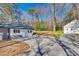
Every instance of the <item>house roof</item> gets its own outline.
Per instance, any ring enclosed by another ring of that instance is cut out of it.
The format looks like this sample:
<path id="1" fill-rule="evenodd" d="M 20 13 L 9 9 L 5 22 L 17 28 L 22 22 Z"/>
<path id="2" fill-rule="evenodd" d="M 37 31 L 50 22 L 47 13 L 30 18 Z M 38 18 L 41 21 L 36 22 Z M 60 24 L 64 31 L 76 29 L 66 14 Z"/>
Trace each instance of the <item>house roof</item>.
<path id="1" fill-rule="evenodd" d="M 79 20 L 74 20 L 64 26 L 66 28 L 75 28 L 79 27 Z"/>
<path id="2" fill-rule="evenodd" d="M 15 23 L 11 24 L 0 24 L 0 28 L 12 28 L 23 29 L 34 29 L 32 27 L 26 24 L 20 24 L 22 23 L 18 24 L 13 24 Z"/>

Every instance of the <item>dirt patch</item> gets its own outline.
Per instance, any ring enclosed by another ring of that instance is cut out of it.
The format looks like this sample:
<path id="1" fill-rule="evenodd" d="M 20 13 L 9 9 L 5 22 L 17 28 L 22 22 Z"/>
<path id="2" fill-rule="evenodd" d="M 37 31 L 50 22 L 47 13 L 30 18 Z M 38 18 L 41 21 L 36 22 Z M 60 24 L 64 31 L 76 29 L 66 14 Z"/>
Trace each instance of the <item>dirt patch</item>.
<path id="1" fill-rule="evenodd" d="M 29 51 L 30 46 L 26 43 L 21 41 L 0 41 L 0 56 L 12 56 L 23 53 Z"/>

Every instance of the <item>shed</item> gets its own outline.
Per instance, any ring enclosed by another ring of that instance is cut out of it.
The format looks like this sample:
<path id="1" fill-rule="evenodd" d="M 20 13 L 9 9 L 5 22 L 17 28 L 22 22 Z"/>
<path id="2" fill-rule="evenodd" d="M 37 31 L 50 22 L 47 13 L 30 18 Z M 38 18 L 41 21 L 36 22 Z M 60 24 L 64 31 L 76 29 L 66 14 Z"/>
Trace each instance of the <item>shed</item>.
<path id="1" fill-rule="evenodd" d="M 67 34 L 75 34 L 75 32 L 79 27 L 79 20 L 74 20 L 64 26 L 64 33 Z"/>

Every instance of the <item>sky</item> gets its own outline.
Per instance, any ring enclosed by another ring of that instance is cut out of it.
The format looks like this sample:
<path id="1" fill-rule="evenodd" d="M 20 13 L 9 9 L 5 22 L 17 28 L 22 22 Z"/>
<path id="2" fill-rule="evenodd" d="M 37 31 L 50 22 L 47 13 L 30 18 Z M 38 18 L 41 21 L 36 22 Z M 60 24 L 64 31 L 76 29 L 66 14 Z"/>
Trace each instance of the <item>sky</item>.
<path id="1" fill-rule="evenodd" d="M 18 6 L 18 10 L 22 10 L 24 12 L 29 12 L 27 11 L 31 8 L 34 8 L 42 6 L 47 7 L 48 5 L 48 3 L 17 3 Z M 59 10 L 56 14 L 57 14 L 57 18 L 60 19 L 66 14 L 66 11 L 67 13 L 70 9 L 70 5 L 69 4 L 65 4 L 65 5 L 62 11 Z M 44 19 L 48 19 L 50 16 L 50 12 L 48 12 L 47 15 L 41 17 Z"/>
<path id="2" fill-rule="evenodd" d="M 18 9 L 23 11 L 23 12 L 27 13 L 30 8 L 36 8 L 42 6 L 47 7 L 49 5 L 46 3 L 17 3 L 18 7 Z M 43 16 L 40 18 L 45 19 L 48 17 L 46 15 L 45 17 Z M 49 15 L 48 14 L 48 16 L 49 16 Z"/>
<path id="3" fill-rule="evenodd" d="M 48 19 L 51 15 L 51 14 L 48 7 L 48 3 L 14 3 L 17 4 L 18 8 L 17 6 L 17 9 L 23 11 L 23 13 L 27 13 L 27 14 L 28 15 L 29 15 L 29 17 L 33 18 L 30 16 L 32 15 L 30 15 L 26 12 L 29 12 L 27 11 L 31 8 L 38 8 L 36 7 L 40 8 L 40 6 L 44 7 L 41 12 L 39 8 L 39 11 L 42 13 L 44 13 L 44 16 L 41 16 L 42 19 Z M 58 10 L 56 13 L 56 17 L 59 19 L 61 19 L 66 13 L 67 12 L 70 10 L 70 5 L 69 4 L 65 4 L 64 8 L 62 10 Z M 52 5 L 52 7 L 53 7 L 53 6 Z M 45 13 L 46 13 L 46 14 L 45 15 Z"/>
<path id="4" fill-rule="evenodd" d="M 14 3 L 17 4 L 17 9 L 23 11 L 23 13 L 27 13 L 27 14 L 27 15 L 32 18 L 31 15 L 28 14 L 27 12 L 29 12 L 27 11 L 31 8 L 37 8 L 39 10 L 38 13 L 40 10 L 41 13 L 39 14 L 43 15 L 41 17 L 42 19 L 46 19 L 50 18 L 51 14 L 52 16 L 53 14 L 52 15 L 49 9 L 51 8 L 48 7 L 48 3 Z M 61 8 L 58 9 L 58 11 L 56 11 L 56 17 L 59 19 L 63 18 L 63 17 L 70 9 L 70 4 L 67 3 L 67 5 L 66 3 L 64 7 L 61 11 Z M 43 7 L 41 11 L 40 8 L 40 7 Z M 60 5 L 61 5 L 61 4 L 60 3 Z M 53 6 L 52 5 L 52 7 L 53 7 Z"/>
<path id="5" fill-rule="evenodd" d="M 47 6 L 49 4 L 43 3 L 17 3 L 18 7 L 18 9 L 25 11 L 27 11 L 31 8 L 34 8 L 40 6 Z"/>

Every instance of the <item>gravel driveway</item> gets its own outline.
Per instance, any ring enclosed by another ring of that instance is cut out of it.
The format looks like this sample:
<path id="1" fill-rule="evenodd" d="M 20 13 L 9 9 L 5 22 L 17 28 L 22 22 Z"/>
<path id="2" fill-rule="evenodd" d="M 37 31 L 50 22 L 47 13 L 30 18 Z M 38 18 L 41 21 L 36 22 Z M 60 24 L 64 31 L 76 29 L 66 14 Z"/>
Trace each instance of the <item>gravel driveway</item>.
<path id="1" fill-rule="evenodd" d="M 31 46 L 31 50 L 27 53 L 20 54 L 17 56 L 79 56 L 79 45 L 77 45 L 77 46 L 72 43 L 76 41 L 70 39 L 71 35 L 70 37 L 68 34 L 69 38 L 66 36 L 62 36 L 58 38 L 52 37 L 41 36 L 39 37 L 32 37 L 28 39 L 26 39 L 26 37 L 24 42 L 26 42 L 30 44 Z"/>
<path id="2" fill-rule="evenodd" d="M 18 54 L 21 56 L 66 56 L 66 54 L 62 48 L 56 41 L 54 37 L 33 37 L 35 38 L 27 39 L 24 41 L 27 42 L 31 45 L 31 49 L 28 53 Z"/>

